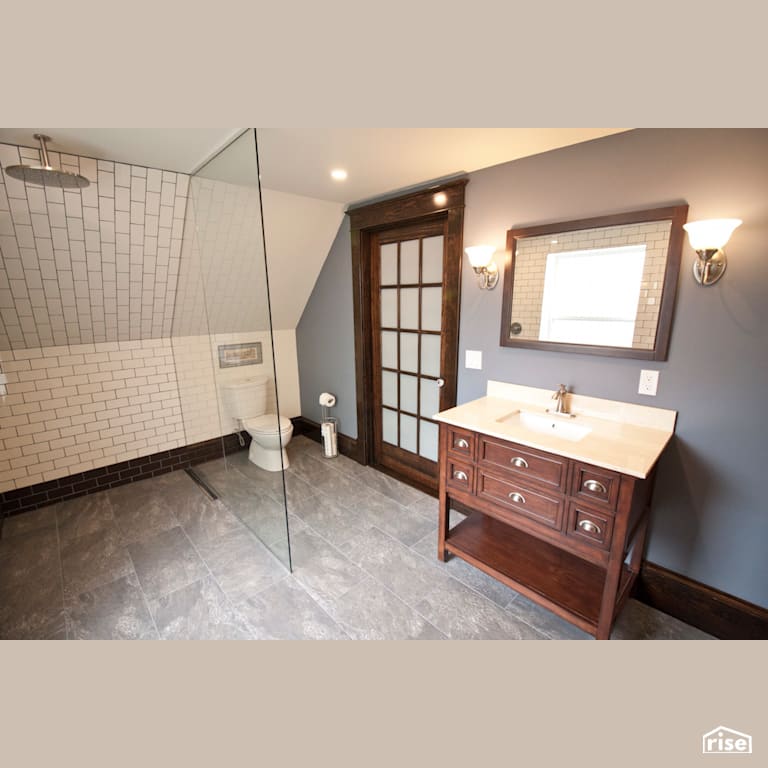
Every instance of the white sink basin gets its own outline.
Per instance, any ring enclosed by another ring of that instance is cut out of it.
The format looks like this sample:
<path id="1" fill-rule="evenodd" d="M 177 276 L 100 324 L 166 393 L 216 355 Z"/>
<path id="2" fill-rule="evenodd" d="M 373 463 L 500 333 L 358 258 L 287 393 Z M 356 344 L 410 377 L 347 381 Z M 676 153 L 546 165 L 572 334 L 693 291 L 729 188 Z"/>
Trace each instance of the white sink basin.
<path id="1" fill-rule="evenodd" d="M 517 424 L 528 430 L 542 434 L 547 434 L 575 442 L 580 440 L 591 432 L 591 428 L 574 422 L 570 418 L 528 411 L 516 411 L 499 418 L 496 422 L 508 424 Z"/>

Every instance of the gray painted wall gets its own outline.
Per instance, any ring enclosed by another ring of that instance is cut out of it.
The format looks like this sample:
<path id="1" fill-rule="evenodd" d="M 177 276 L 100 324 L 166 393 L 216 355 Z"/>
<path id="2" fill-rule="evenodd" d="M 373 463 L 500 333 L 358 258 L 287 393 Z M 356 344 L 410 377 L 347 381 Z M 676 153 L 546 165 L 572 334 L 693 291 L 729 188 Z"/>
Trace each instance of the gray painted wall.
<path id="1" fill-rule="evenodd" d="M 337 395 L 337 405 L 330 414 L 339 419 L 339 432 L 353 438 L 357 438 L 356 395 L 354 352 L 353 302 L 349 217 L 345 215 L 296 330 L 297 350 L 299 364 L 301 411 L 303 416 L 319 422 L 323 412 L 317 400 L 321 392 L 327 391 Z"/>
<path id="2" fill-rule="evenodd" d="M 640 129 L 505 164 L 471 174 L 467 188 L 464 239 L 466 245 L 490 242 L 503 251 L 508 228 L 686 202 L 690 205 L 688 220 L 732 216 L 745 220 L 728 244 L 729 265 L 725 276 L 715 287 L 701 288 L 691 278 L 692 249 L 685 244 L 668 360 L 658 363 L 503 348 L 498 343 L 502 293 L 480 291 L 467 264 L 463 267 L 458 402 L 483 396 L 488 378 L 547 388 L 563 382 L 581 394 L 678 410 L 676 435 L 660 462 L 648 559 L 699 581 L 768 607 L 768 564 L 764 552 L 768 534 L 768 517 L 763 480 L 768 463 L 768 335 L 768 130 Z M 334 327 L 352 325 L 350 244 L 338 240 L 313 295 L 313 316 Z M 317 346 L 299 352 L 301 381 L 319 358 L 328 353 L 334 361 L 327 380 L 328 387 L 353 387 L 354 351 L 351 329 L 340 350 L 341 336 L 331 346 L 316 334 Z M 641 368 L 655 368 L 661 371 L 657 398 L 636 394 Z M 462 368 L 466 349 L 483 351 L 482 371 Z M 344 421 L 344 432 L 352 434 L 353 408 Z"/>

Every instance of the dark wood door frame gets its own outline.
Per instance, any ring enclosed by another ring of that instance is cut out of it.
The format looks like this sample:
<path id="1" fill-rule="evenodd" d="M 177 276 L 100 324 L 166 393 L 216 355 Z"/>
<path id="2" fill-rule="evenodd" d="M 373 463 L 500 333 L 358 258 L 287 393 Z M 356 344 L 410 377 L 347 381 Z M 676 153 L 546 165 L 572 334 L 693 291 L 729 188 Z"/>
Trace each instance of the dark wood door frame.
<path id="1" fill-rule="evenodd" d="M 456 399 L 456 381 L 458 370 L 458 346 L 461 275 L 461 256 L 463 249 L 464 192 L 468 179 L 461 178 L 386 200 L 350 208 L 346 211 L 350 217 L 353 282 L 353 307 L 354 317 L 358 435 L 355 459 L 363 464 L 371 464 L 373 459 L 373 354 L 371 342 L 372 315 L 371 272 L 371 242 L 374 234 L 382 229 L 443 219 L 445 223 L 445 245 L 447 252 L 458 257 L 448 260 L 457 266 L 445 278 L 446 301 L 452 301 L 456 309 L 455 318 L 450 319 L 448 336 L 442 350 L 442 366 L 444 371 L 452 373 L 444 389 L 444 401 L 454 406 Z"/>

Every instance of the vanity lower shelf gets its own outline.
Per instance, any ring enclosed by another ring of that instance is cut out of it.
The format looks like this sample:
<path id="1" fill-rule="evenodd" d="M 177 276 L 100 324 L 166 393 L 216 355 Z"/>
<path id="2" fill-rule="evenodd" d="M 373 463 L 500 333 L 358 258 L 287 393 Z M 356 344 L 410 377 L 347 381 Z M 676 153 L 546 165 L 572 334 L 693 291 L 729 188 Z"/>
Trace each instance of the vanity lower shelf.
<path id="1" fill-rule="evenodd" d="M 445 549 L 561 615 L 565 614 L 570 621 L 589 633 L 594 633 L 598 623 L 607 569 L 600 566 L 484 514 L 476 512 L 451 529 L 445 542 Z M 631 584 L 632 575 L 628 567 L 624 567 L 617 601 L 622 602 Z"/>

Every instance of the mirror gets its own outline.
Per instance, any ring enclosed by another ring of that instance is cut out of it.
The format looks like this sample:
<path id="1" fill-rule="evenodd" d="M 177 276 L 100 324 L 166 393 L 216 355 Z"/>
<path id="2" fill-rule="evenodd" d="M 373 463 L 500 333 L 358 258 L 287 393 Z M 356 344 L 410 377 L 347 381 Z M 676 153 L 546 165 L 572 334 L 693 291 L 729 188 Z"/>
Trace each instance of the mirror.
<path id="1" fill-rule="evenodd" d="M 507 234 L 507 260 L 505 265 L 501 330 L 501 345 L 653 360 L 666 360 L 684 233 L 682 227 L 686 220 L 688 205 L 680 205 L 510 230 Z"/>

